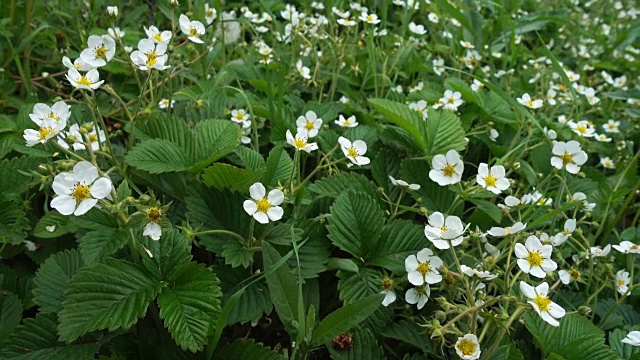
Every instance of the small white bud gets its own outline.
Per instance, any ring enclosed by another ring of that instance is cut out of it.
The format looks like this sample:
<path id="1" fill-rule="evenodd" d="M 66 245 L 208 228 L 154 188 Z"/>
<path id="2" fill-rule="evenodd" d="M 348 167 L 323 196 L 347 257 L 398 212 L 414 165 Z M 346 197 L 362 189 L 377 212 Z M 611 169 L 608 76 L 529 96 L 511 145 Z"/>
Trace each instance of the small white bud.
<path id="1" fill-rule="evenodd" d="M 107 12 L 109 16 L 114 17 L 114 18 L 118 16 L 118 7 L 116 6 L 108 6 L 107 8 Z"/>

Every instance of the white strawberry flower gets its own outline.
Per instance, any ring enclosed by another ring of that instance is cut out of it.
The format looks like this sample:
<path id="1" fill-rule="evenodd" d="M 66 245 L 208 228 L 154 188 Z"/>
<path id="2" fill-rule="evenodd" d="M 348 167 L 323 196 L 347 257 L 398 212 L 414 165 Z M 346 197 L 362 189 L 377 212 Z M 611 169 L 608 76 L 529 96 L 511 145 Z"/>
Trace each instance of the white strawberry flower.
<path id="1" fill-rule="evenodd" d="M 532 305 L 533 308 L 543 320 L 553 326 L 559 326 L 559 323 L 557 319 L 564 317 L 566 313 L 564 309 L 550 299 L 548 295 L 549 291 L 549 285 L 545 282 L 534 288 L 534 287 L 522 281 L 520 283 L 520 289 L 524 296 L 529 299 L 527 302 Z"/>
<path id="2" fill-rule="evenodd" d="M 427 302 L 429 298 L 430 294 L 430 288 L 428 284 L 423 285 L 414 287 L 406 291 L 405 296 L 405 301 L 410 304 L 417 304 L 417 308 L 418 310 L 422 309 Z"/>
<path id="3" fill-rule="evenodd" d="M 630 273 L 624 270 L 619 270 L 616 274 L 616 287 L 618 292 L 622 295 L 629 295 Z"/>
<path id="4" fill-rule="evenodd" d="M 60 133 L 66 126 L 66 120 L 57 121 L 54 119 L 48 118 L 43 119 L 38 121 L 39 130 L 29 129 L 25 129 L 23 135 L 26 142 L 26 146 L 30 147 L 34 146 L 38 144 L 43 144 Z"/>
<path id="5" fill-rule="evenodd" d="M 464 169 L 464 165 L 458 153 L 454 150 L 449 150 L 446 155 L 440 154 L 436 155 L 432 160 L 432 169 L 429 173 L 429 177 L 432 181 L 437 182 L 440 186 L 444 186 L 458 183 L 461 179 Z"/>
<path id="6" fill-rule="evenodd" d="M 618 245 L 612 245 L 614 249 L 622 253 L 629 254 L 640 254 L 640 245 L 632 243 L 633 242 L 627 241 L 623 241 Z"/>
<path id="7" fill-rule="evenodd" d="M 304 66 L 302 60 L 298 60 L 296 63 L 296 68 L 300 75 L 305 79 L 311 79 L 310 71 L 309 67 Z"/>
<path id="8" fill-rule="evenodd" d="M 460 218 L 456 216 L 448 216 L 445 218 L 441 212 L 434 212 L 429 218 L 428 223 L 425 227 L 425 235 L 433 244 L 437 249 L 448 249 L 452 246 L 454 247 L 462 243 L 464 231 L 470 226 L 464 227 Z"/>
<path id="9" fill-rule="evenodd" d="M 520 268 L 523 272 L 539 278 L 544 278 L 547 272 L 555 271 L 557 268 L 557 264 L 550 258 L 551 256 L 553 247 L 550 245 L 542 245 L 537 236 L 533 235 L 527 238 L 524 245 L 520 243 L 516 243 L 514 250 L 515 254 L 518 258 L 517 263 Z"/>
<path id="10" fill-rule="evenodd" d="M 476 179 L 477 183 L 487 190 L 492 192 L 495 194 L 499 194 L 510 186 L 509 180 L 505 176 L 505 170 L 504 166 L 500 165 L 492 166 L 489 170 L 488 164 L 484 163 L 479 164 L 478 173 Z"/>
<path id="11" fill-rule="evenodd" d="M 303 130 L 307 131 L 308 138 L 312 138 L 317 135 L 319 130 L 323 124 L 323 120 L 317 117 L 317 114 L 313 111 L 307 111 L 304 116 L 299 116 L 296 121 L 297 131 L 299 132 Z"/>
<path id="12" fill-rule="evenodd" d="M 283 192 L 277 189 L 271 190 L 267 195 L 265 187 L 260 182 L 253 184 L 249 189 L 252 200 L 245 200 L 243 204 L 244 210 L 257 221 L 262 224 L 266 224 L 270 221 L 277 221 L 281 219 L 284 213 L 283 209 L 279 206 L 284 200 L 284 196 Z"/>
<path id="13" fill-rule="evenodd" d="M 358 123 L 356 119 L 355 115 L 349 116 L 351 117 L 346 118 L 341 114 L 338 119 L 334 121 L 335 123 L 336 124 L 342 127 L 347 127 L 352 128 L 358 126 Z"/>
<path id="14" fill-rule="evenodd" d="M 425 25 L 417 24 L 413 23 L 415 22 L 411 22 L 408 27 L 409 31 L 410 31 L 415 34 L 419 35 L 423 35 L 427 33 L 427 31 L 424 26 Z"/>
<path id="15" fill-rule="evenodd" d="M 376 14 L 367 14 L 366 12 L 362 12 L 359 18 L 360 20 L 369 24 L 373 24 L 374 25 L 380 23 L 381 21 Z"/>
<path id="16" fill-rule="evenodd" d="M 628 344 L 632 346 L 639 347 L 640 345 L 640 331 L 630 331 L 625 338 L 620 341 L 623 343 Z"/>
<path id="17" fill-rule="evenodd" d="M 179 24 L 181 29 L 184 34 L 188 36 L 188 39 L 195 43 L 201 44 L 205 42 L 199 38 L 205 34 L 205 28 L 203 24 L 199 21 L 195 20 L 190 20 L 185 14 L 181 14 L 179 18 Z"/>
<path id="18" fill-rule="evenodd" d="M 172 36 L 172 32 L 168 30 L 163 31 L 161 32 L 158 28 L 154 26 L 150 26 L 149 28 L 144 27 L 144 30 L 149 39 L 153 41 L 155 43 L 167 43 L 171 40 Z"/>
<path id="19" fill-rule="evenodd" d="M 210 7 L 208 3 L 205 3 L 205 19 L 207 24 L 209 25 L 213 23 L 217 16 L 217 12 L 215 8 Z"/>
<path id="20" fill-rule="evenodd" d="M 69 69 L 75 68 L 76 70 L 81 71 L 88 71 L 94 69 L 95 67 L 91 65 L 91 64 L 87 62 L 82 60 L 82 58 L 78 58 L 72 63 L 70 59 L 66 56 L 64 56 L 62 60 L 63 65 Z"/>
<path id="21" fill-rule="evenodd" d="M 489 231 L 488 229 L 488 234 L 495 237 L 503 237 L 509 235 L 515 234 L 525 229 L 526 225 L 521 222 L 517 222 L 513 224 L 515 225 L 503 227 L 492 227 Z"/>
<path id="22" fill-rule="evenodd" d="M 49 107 L 48 105 L 41 103 L 36 104 L 33 109 L 33 112 L 29 116 L 34 123 L 39 124 L 46 119 L 52 119 L 58 122 L 62 121 L 66 123 L 70 116 L 70 105 L 68 105 L 63 101 L 57 101 L 53 106 Z"/>
<path id="23" fill-rule="evenodd" d="M 563 231 L 556 234 L 555 237 L 556 242 L 563 243 L 570 237 L 575 230 L 576 228 L 576 220 L 574 219 L 569 219 L 567 220 L 566 220 L 563 227 Z"/>
<path id="24" fill-rule="evenodd" d="M 104 66 L 115 56 L 115 40 L 108 35 L 99 36 L 95 35 L 91 35 L 88 39 L 88 47 L 81 52 L 80 56 L 84 62 L 88 63 L 94 67 L 99 67 Z"/>
<path id="25" fill-rule="evenodd" d="M 578 141 L 572 140 L 565 143 L 566 142 L 556 141 L 552 149 L 552 153 L 556 156 L 551 157 L 551 165 L 558 169 L 566 168 L 569 173 L 574 174 L 578 173 L 580 170 L 580 166 L 586 162 L 588 158 L 587 153 L 582 150 Z"/>
<path id="26" fill-rule="evenodd" d="M 521 98 L 517 98 L 517 101 L 522 105 L 529 108 L 533 109 L 537 109 L 543 106 L 543 100 L 533 100 L 528 93 L 525 93 Z"/>
<path id="27" fill-rule="evenodd" d="M 290 130 L 287 130 L 286 135 L 287 143 L 295 147 L 297 151 L 304 151 L 308 153 L 318 149 L 317 143 L 309 143 L 308 140 L 307 131 L 303 128 L 300 132 L 300 129 L 294 138 Z"/>
<path id="28" fill-rule="evenodd" d="M 596 246 L 590 248 L 590 253 L 592 257 L 605 257 L 609 255 L 612 246 L 609 244 L 603 248 Z"/>
<path id="29" fill-rule="evenodd" d="M 77 216 L 83 215 L 97 204 L 100 199 L 108 198 L 113 187 L 110 179 L 106 176 L 100 177 L 97 168 L 89 162 L 85 161 L 81 161 L 75 165 L 72 172 L 58 174 L 54 179 L 52 186 L 54 191 L 58 196 L 53 198 L 50 205 L 57 210 L 63 215 L 69 215 L 73 214 Z"/>
<path id="30" fill-rule="evenodd" d="M 100 87 L 104 82 L 104 80 L 100 80 L 98 71 L 95 69 L 90 70 L 85 74 L 80 74 L 76 68 L 69 69 L 66 75 L 67 80 L 69 81 L 72 86 L 79 89 L 94 90 Z"/>
<path id="31" fill-rule="evenodd" d="M 416 286 L 420 286 L 424 284 L 435 284 L 442 281 L 442 276 L 438 270 L 443 264 L 442 260 L 437 256 L 433 256 L 433 252 L 429 248 L 424 248 L 415 255 L 409 255 L 405 260 L 405 269 L 408 274 L 408 279 L 410 283 Z"/>
<path id="32" fill-rule="evenodd" d="M 352 142 L 342 136 L 337 140 L 344 154 L 353 164 L 361 166 L 366 165 L 370 163 L 370 158 L 363 156 L 367 150 L 367 146 L 365 142 L 361 140 L 357 140 L 352 143 Z"/>
<path id="33" fill-rule="evenodd" d="M 480 346 L 479 342 L 475 334 L 467 334 L 462 337 L 459 337 L 457 341 L 454 346 L 459 357 L 464 360 L 474 360 L 479 359 L 481 353 Z"/>
<path id="34" fill-rule="evenodd" d="M 138 44 L 138 50 L 133 51 L 130 55 L 132 62 L 139 67 L 140 70 L 145 71 L 150 69 L 165 70 L 171 66 L 164 65 L 168 59 L 168 55 L 166 54 L 167 48 L 167 43 L 161 42 L 156 44 L 153 40 L 147 39 L 141 39 Z"/>
<path id="35" fill-rule="evenodd" d="M 405 181 L 400 179 L 396 179 L 391 176 L 389 176 L 389 178 L 391 182 L 394 186 L 397 186 L 409 189 L 410 190 L 419 190 L 421 186 L 418 184 L 409 184 L 409 183 Z"/>

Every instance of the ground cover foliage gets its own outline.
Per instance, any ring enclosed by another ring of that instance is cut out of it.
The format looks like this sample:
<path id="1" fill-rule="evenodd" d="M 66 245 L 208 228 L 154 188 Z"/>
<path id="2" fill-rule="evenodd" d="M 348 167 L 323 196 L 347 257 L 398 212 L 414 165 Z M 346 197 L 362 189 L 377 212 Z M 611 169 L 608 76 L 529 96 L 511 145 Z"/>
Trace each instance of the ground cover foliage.
<path id="1" fill-rule="evenodd" d="M 635 270 L 640 252 L 639 193 L 640 11 L 634 1 L 564 1 L 396 0 L 311 2 L 168 0 L 146 1 L 54 1 L 10 0 L 0 3 L 0 359 L 551 359 L 640 360 L 639 275 Z"/>

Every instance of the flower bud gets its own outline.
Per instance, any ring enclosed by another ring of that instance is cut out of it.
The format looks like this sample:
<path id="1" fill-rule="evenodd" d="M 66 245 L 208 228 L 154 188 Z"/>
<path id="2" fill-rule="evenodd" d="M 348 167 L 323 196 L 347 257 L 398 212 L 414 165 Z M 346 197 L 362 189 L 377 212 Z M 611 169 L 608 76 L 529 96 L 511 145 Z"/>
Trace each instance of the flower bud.
<path id="1" fill-rule="evenodd" d="M 179 4 L 178 0 L 169 0 L 169 4 L 171 7 L 175 7 L 179 6 Z"/>
<path id="2" fill-rule="evenodd" d="M 585 316 L 591 313 L 591 308 L 587 306 L 580 306 L 578 309 L 578 313 Z"/>
<path id="3" fill-rule="evenodd" d="M 116 18 L 118 15 L 118 7 L 116 6 L 109 6 L 108 5 L 107 10 L 108 15 L 114 18 Z"/>

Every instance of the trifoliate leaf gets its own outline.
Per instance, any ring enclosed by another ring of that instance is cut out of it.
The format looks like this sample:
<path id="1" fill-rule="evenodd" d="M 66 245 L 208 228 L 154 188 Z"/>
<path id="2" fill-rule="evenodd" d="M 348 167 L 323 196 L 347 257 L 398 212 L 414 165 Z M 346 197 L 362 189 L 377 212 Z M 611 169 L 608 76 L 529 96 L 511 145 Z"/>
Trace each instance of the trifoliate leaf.
<path id="1" fill-rule="evenodd" d="M 129 262 L 113 259 L 106 259 L 105 261 L 83 269 L 70 280 L 59 315 L 60 323 L 58 330 L 61 341 L 70 342 L 91 331 L 106 329 L 112 331 L 122 328 L 126 329 L 133 325 L 139 318 L 144 315 L 150 302 L 155 298 L 161 287 L 158 274 L 138 265 Z"/>
<path id="2" fill-rule="evenodd" d="M 79 252 L 74 249 L 59 252 L 49 257 L 41 266 L 36 274 L 33 292 L 34 298 L 34 302 L 39 305 L 42 312 L 58 312 L 64 299 L 63 295 L 67 289 L 69 280 L 73 277 L 84 264 Z"/>

